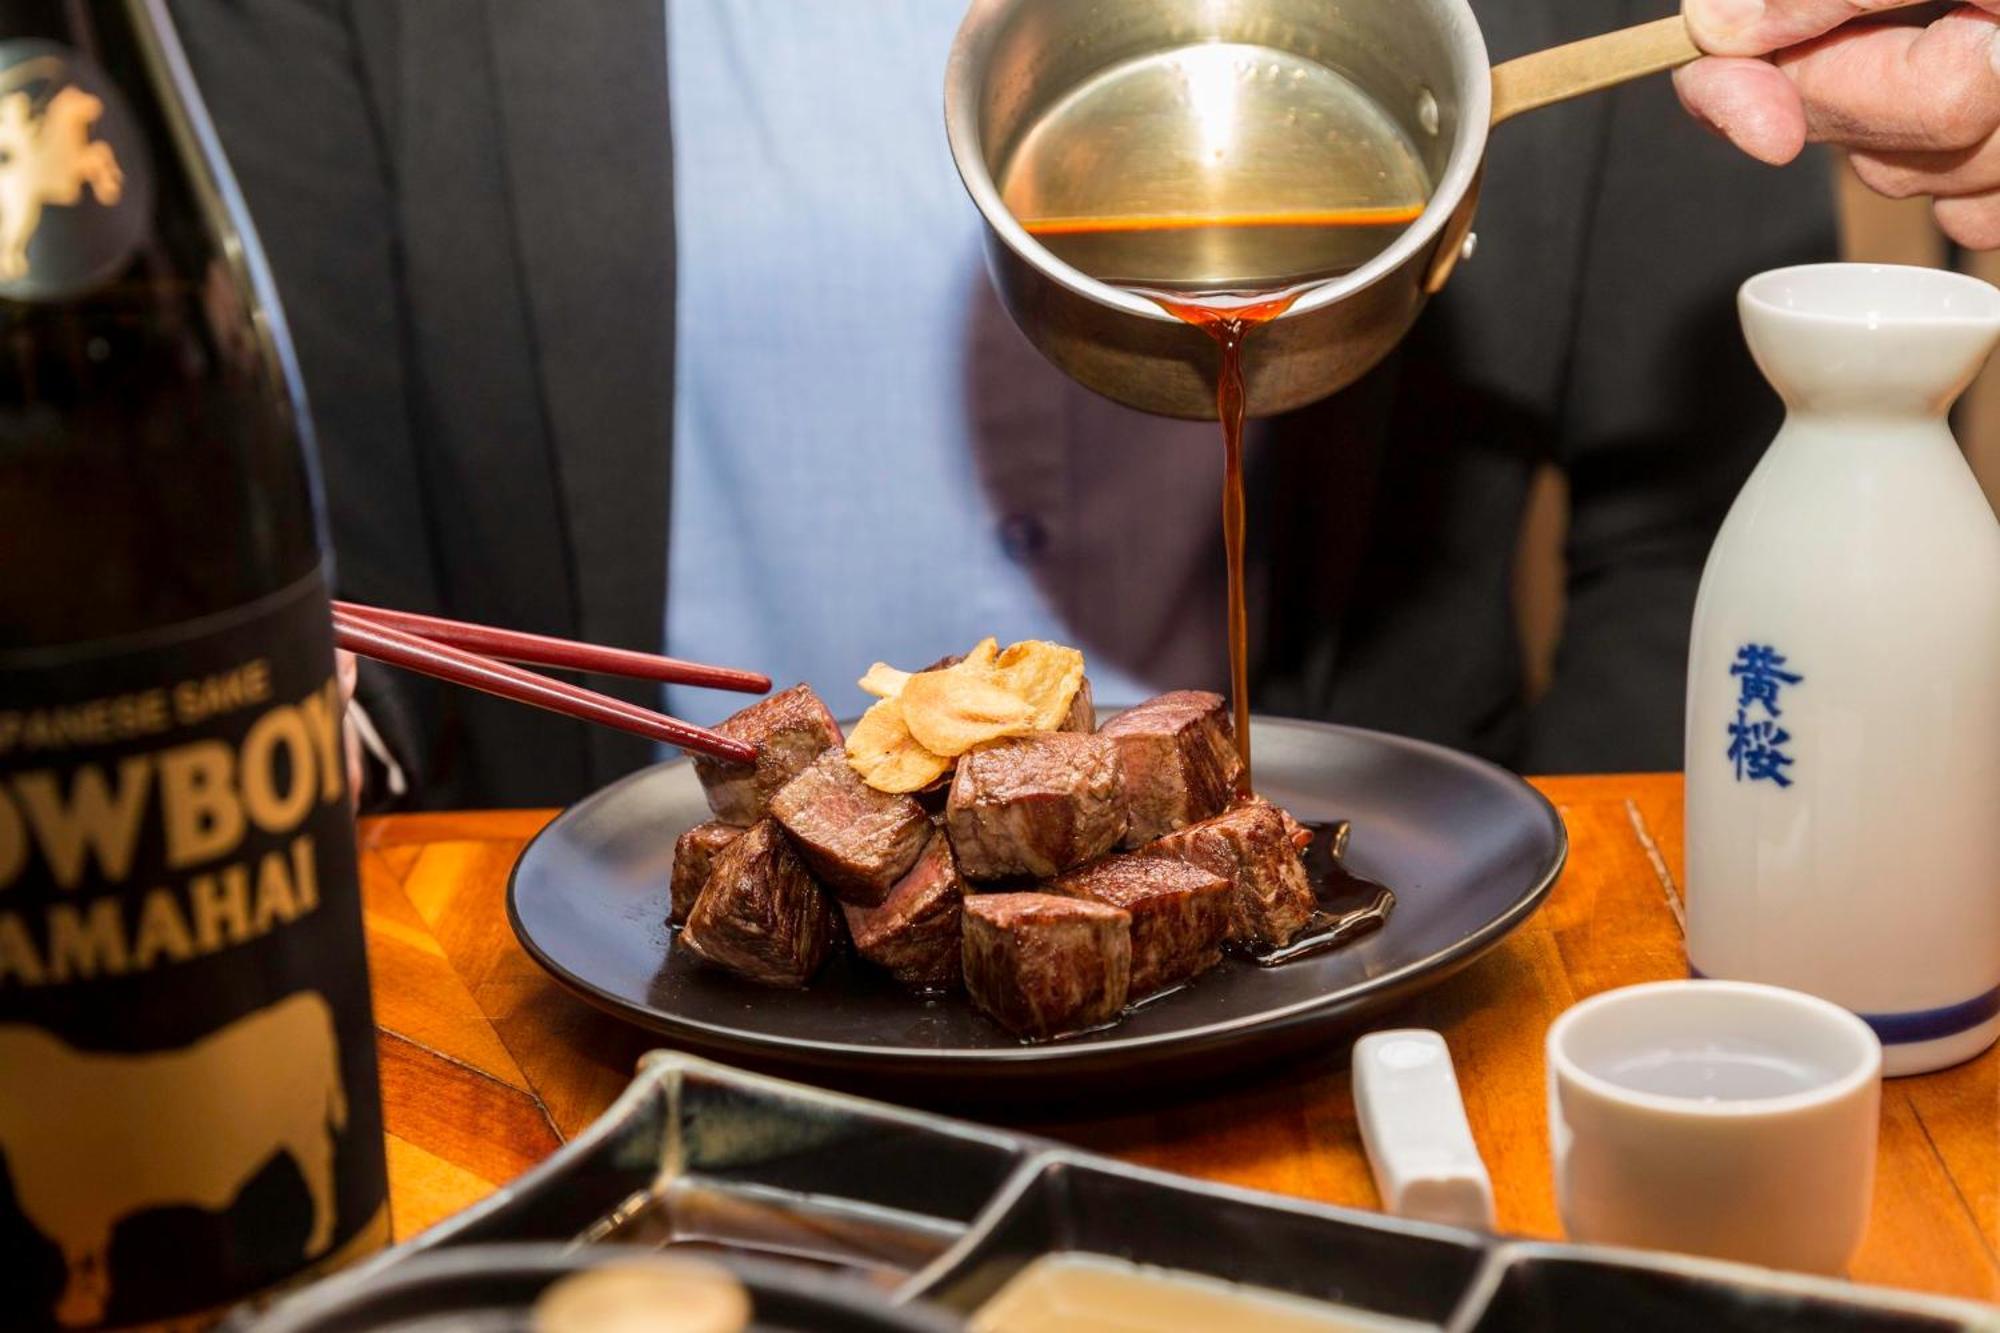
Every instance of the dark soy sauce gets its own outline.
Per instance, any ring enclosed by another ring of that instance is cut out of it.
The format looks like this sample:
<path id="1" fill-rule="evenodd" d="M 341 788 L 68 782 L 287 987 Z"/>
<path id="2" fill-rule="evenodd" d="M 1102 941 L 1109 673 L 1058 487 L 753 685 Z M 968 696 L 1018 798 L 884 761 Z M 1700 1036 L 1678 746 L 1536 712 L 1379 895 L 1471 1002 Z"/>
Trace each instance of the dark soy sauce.
<path id="1" fill-rule="evenodd" d="M 1217 410 L 1225 431 L 1224 526 L 1229 557 L 1230 667 L 1237 735 L 1245 765 L 1242 793 L 1250 792 L 1246 625 L 1243 593 L 1242 346 L 1251 329 L 1284 313 L 1303 291 L 1367 265 L 1421 217 L 1432 190 L 1425 156 L 1399 116 L 1347 75 L 1307 54 L 1252 42 L 1193 40 L 1117 63 L 1092 75 L 1040 110 L 1023 129 L 999 177 L 1002 199 L 1024 229 L 1055 256 L 1090 276 L 1148 297 L 1216 339 L 1221 355 Z"/>
<path id="2" fill-rule="evenodd" d="M 1253 330 L 1283 315 L 1310 286 L 1273 293 L 1184 295 L 1142 291 L 1166 311 L 1209 334 L 1218 346 L 1217 412 L 1224 434 L 1223 522 L 1228 582 L 1228 631 L 1233 721 L 1242 768 L 1238 794 L 1247 798 L 1253 791 L 1247 644 L 1247 603 L 1244 576 L 1245 500 L 1243 470 L 1243 431 L 1247 398 L 1243 370 L 1243 347 Z M 1396 901 L 1392 889 L 1349 871 L 1343 857 L 1351 826 L 1345 821 L 1306 825 L 1312 836 L 1303 858 L 1320 906 L 1302 932 L 1286 945 L 1247 954 L 1258 966 L 1275 966 L 1341 946 L 1384 925 Z"/>
<path id="3" fill-rule="evenodd" d="M 1287 945 L 1250 954 L 1251 961 L 1268 968 L 1336 948 L 1383 927 L 1395 905 L 1397 895 L 1387 886 L 1352 872 L 1344 861 L 1351 826 L 1346 820 L 1305 824 L 1312 839 L 1304 853 L 1305 868 L 1318 900 L 1318 909 L 1303 931 Z"/>
<path id="4" fill-rule="evenodd" d="M 1231 693 L 1236 741 L 1243 766 L 1237 793 L 1245 797 L 1253 791 L 1247 649 L 1247 606 L 1244 579 L 1245 498 L 1243 472 L 1243 436 L 1246 402 L 1242 349 L 1246 338 L 1255 328 L 1279 317 L 1303 294 L 1304 287 L 1283 292 L 1236 296 L 1225 294 L 1191 295 L 1143 292 L 1169 313 L 1204 331 L 1216 342 L 1220 355 L 1217 389 L 1217 413 L 1223 430 L 1225 462 L 1223 496 L 1223 522 L 1228 578 L 1228 633 Z"/>

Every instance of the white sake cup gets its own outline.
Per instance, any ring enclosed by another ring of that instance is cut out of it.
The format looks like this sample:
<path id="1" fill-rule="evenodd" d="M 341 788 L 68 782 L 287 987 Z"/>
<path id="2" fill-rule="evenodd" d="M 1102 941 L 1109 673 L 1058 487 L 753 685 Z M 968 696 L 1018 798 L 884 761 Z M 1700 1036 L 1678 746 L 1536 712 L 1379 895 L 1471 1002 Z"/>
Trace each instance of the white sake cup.
<path id="1" fill-rule="evenodd" d="M 1572 1240 L 1663 1249 L 1820 1273 L 1840 1272 L 1861 1240 L 1869 1211 L 1878 1127 L 1882 1048 L 1871 1028 L 1847 1010 L 1803 993 L 1747 982 L 1669 981 L 1614 990 L 1581 1002 L 1562 1014 L 1548 1032 L 1549 1116 L 1560 1215 Z"/>

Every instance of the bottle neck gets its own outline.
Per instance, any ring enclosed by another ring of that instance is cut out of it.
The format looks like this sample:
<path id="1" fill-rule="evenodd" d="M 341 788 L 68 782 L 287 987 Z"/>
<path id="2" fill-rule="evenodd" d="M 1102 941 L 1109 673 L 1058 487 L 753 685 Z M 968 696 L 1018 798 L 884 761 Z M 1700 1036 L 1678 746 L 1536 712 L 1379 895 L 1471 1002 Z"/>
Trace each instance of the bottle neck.
<path id="1" fill-rule="evenodd" d="M 16 250 L 0 244 L 0 337 L 10 352 L 0 368 L 0 540 L 12 559 L 0 588 L 0 651 L 117 639 L 196 621 L 256 602 L 321 567 L 315 480 L 282 321 L 250 256 L 255 248 L 160 8 L 145 4 L 73 5 L 28 1 L 0 9 L 0 77 L 21 116 L 60 119 L 85 149 L 48 169 L 75 171 L 73 200 L 44 208 Z"/>
<path id="2" fill-rule="evenodd" d="M 1789 405 L 1780 438 L 1795 436 L 1815 441 L 1841 440 L 1859 443 L 1906 444 L 1943 443 L 1956 447 L 1948 412 L 1926 408 L 1886 408 L 1858 409 L 1851 407 L 1828 408 L 1809 405 Z"/>

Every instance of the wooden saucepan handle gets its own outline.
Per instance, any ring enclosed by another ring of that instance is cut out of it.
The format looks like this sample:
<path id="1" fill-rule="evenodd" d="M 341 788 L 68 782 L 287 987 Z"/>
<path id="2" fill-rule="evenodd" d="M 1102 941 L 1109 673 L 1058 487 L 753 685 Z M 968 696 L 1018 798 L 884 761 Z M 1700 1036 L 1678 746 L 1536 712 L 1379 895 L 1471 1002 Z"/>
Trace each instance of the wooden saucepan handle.
<path id="1" fill-rule="evenodd" d="M 1496 125 L 1520 113 L 1689 63 L 1704 54 L 1695 44 L 1682 17 L 1678 15 L 1545 50 L 1496 65 L 1492 71 L 1491 124 Z M 1424 284 L 1425 292 L 1434 294 L 1443 288 L 1461 256 L 1477 204 L 1479 185 L 1476 181 L 1447 225 Z"/>
<path id="2" fill-rule="evenodd" d="M 1520 113 L 1682 65 L 1702 56 L 1680 15 L 1673 16 L 1545 50 L 1496 65 L 1492 71 L 1492 123 L 1496 125 Z"/>
<path id="3" fill-rule="evenodd" d="M 1682 17 L 1677 15 L 1556 47 L 1508 61 L 1492 68 L 1491 124 L 1497 125 L 1517 114 L 1689 63 L 1704 54 L 1694 43 Z M 1443 288 L 1461 255 L 1477 204 L 1479 182 L 1475 180 L 1444 232 L 1424 284 L 1425 292 L 1434 294 Z"/>

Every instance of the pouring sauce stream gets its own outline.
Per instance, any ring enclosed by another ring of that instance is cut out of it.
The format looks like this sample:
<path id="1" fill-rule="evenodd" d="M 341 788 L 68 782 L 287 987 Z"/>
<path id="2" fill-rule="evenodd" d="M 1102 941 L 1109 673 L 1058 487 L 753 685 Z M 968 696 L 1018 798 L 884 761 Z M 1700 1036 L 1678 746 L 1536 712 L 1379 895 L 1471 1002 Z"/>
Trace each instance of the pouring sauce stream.
<path id="1" fill-rule="evenodd" d="M 1237 793 L 1246 796 L 1253 791 L 1248 670 L 1248 637 L 1244 542 L 1246 521 L 1243 467 L 1243 431 L 1247 398 L 1243 369 L 1243 345 L 1253 329 L 1282 315 L 1306 291 L 1305 287 L 1277 293 L 1192 295 L 1142 292 L 1171 314 L 1208 333 L 1220 350 L 1216 406 L 1224 437 L 1223 528 L 1227 563 L 1229 660 L 1235 736 L 1242 766 Z"/>

